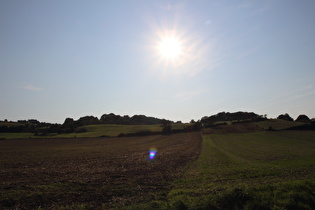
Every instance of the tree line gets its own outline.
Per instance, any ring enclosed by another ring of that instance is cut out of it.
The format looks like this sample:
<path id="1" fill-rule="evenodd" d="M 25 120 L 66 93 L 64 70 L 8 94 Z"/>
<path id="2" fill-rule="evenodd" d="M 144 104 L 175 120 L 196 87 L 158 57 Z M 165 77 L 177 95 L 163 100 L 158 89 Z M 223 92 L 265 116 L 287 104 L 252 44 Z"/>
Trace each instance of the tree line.
<path id="1" fill-rule="evenodd" d="M 25 132 L 32 133 L 36 135 L 41 135 L 45 136 L 49 133 L 72 133 L 76 132 L 78 133 L 82 132 L 86 132 L 86 129 L 82 128 L 82 126 L 90 125 L 105 124 L 133 125 L 150 125 L 163 124 L 164 122 L 175 123 L 172 121 L 166 120 L 153 117 L 149 117 L 144 115 L 135 115 L 131 117 L 127 115 L 122 116 L 111 113 L 109 114 L 103 114 L 99 119 L 94 116 L 85 116 L 75 120 L 72 118 L 66 118 L 63 124 L 42 123 L 37 120 L 33 119 L 27 120 L 20 120 L 16 122 L 8 122 L 7 120 L 3 121 L 0 125 L 0 132 L 15 133 Z"/>
<path id="2" fill-rule="evenodd" d="M 261 115 L 251 112 L 237 112 L 233 113 L 225 112 L 221 112 L 211 116 L 206 116 L 197 121 L 191 120 L 190 124 L 179 130 L 176 130 L 172 128 L 173 121 L 140 115 L 135 115 L 131 117 L 127 115 L 122 116 L 111 113 L 109 114 L 104 114 L 99 118 L 92 116 L 85 116 L 75 120 L 72 118 L 66 118 L 63 124 L 56 124 L 41 122 L 35 119 L 25 120 L 20 120 L 16 122 L 0 121 L 0 132 L 4 133 L 20 133 L 22 132 L 33 133 L 38 136 L 44 136 L 50 133 L 78 133 L 88 131 L 83 126 L 89 125 L 106 124 L 131 125 L 155 125 L 160 124 L 162 128 L 162 133 L 167 134 L 177 132 L 202 130 L 202 128 L 218 126 L 219 125 L 226 125 L 227 122 L 238 123 L 254 122 L 258 121 L 267 120 L 267 115 Z M 302 126 L 296 128 L 298 129 L 313 129 L 314 120 L 312 120 L 305 115 L 299 115 L 295 121 L 311 124 L 311 126 Z M 290 115 L 286 113 L 278 116 L 277 119 L 290 121 L 294 121 Z M 143 135 L 147 135 L 147 132 L 143 132 Z M 175 123 L 181 123 L 180 121 Z"/>

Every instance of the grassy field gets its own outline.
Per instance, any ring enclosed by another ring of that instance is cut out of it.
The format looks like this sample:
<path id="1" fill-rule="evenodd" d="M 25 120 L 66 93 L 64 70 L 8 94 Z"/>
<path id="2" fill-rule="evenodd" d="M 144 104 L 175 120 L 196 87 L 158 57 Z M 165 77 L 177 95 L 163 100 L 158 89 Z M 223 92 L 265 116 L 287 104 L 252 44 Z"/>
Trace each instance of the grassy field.
<path id="1" fill-rule="evenodd" d="M 0 141 L 0 209 L 36 209 L 40 208 L 49 209 L 54 208 L 58 209 L 101 208 L 120 207 L 140 202 L 145 202 L 165 196 L 170 189 L 172 181 L 181 175 L 189 162 L 197 158 L 201 149 L 201 137 L 199 133 L 184 133 L 165 136 L 158 135 L 145 137 L 113 138 L 65 139 L 28 139 L 6 140 Z M 148 160 L 148 153 L 151 147 L 157 148 L 157 154 L 155 160 Z"/>
<path id="2" fill-rule="evenodd" d="M 106 136 L 110 136 L 112 137 L 117 136 L 122 133 L 126 134 L 131 133 L 133 133 L 143 131 L 161 131 L 161 125 L 110 125 L 106 124 L 108 125 L 90 125 L 79 127 L 79 129 L 85 129 L 88 131 L 86 132 L 80 133 L 60 134 L 59 134 L 54 137 L 59 138 L 61 137 L 66 138 L 73 138 L 74 136 L 79 137 L 95 137 Z"/>
<path id="3" fill-rule="evenodd" d="M 95 137 L 108 136 L 113 137 L 117 136 L 122 133 L 127 134 L 145 131 L 155 132 L 159 132 L 163 131 L 161 125 L 120 125 L 103 124 L 99 125 L 92 125 L 82 126 L 77 129 L 84 129 L 87 131 L 85 132 L 79 133 L 57 134 L 49 134 L 45 137 L 41 136 L 34 136 L 34 133 L 0 133 L 0 139 L 7 139 L 30 138 L 78 138 Z M 191 124 L 187 124 L 183 123 L 184 124 L 172 124 L 172 129 L 182 129 Z"/>
<path id="4" fill-rule="evenodd" d="M 241 208 L 255 209 L 259 208 L 264 209 L 288 209 L 290 206 L 305 209 L 311 209 L 315 207 L 315 131 L 306 132 L 294 131 L 280 131 L 276 132 L 258 132 L 250 133 L 205 135 L 203 138 L 203 148 L 200 157 L 182 177 L 174 183 L 174 187 L 168 195 L 169 202 L 173 202 L 175 206 L 179 206 L 193 208 L 210 208 L 228 209 Z"/>
<path id="5" fill-rule="evenodd" d="M 182 133 L 174 135 L 120 138 L 54 139 L 32 139 L 6 140 L 0 141 L 0 178 L 2 182 L 0 188 L 0 208 L 8 208 L 27 209 L 31 208 L 80 209 L 97 208 L 101 209 L 116 208 L 139 209 L 315 209 L 315 131 L 260 131 L 240 133 L 231 133 L 230 127 L 226 132 L 207 134 L 202 136 L 198 133 Z M 159 152 L 154 161 L 148 161 L 148 154 L 149 148 L 155 146 Z"/>
<path id="6" fill-rule="evenodd" d="M 257 122 L 255 124 L 263 128 L 263 129 L 267 129 L 271 128 L 275 130 L 279 130 L 286 129 L 291 127 L 300 125 L 304 124 L 304 123 L 292 121 L 283 120 L 279 119 L 269 119 L 269 120 Z"/>
<path id="7" fill-rule="evenodd" d="M 50 133 L 46 136 L 34 136 L 34 133 L 0 133 L 0 139 L 7 139 L 30 138 L 76 138 L 99 137 L 105 137 L 103 136 L 115 137 L 121 134 L 128 134 L 146 131 L 153 132 L 161 132 L 162 130 L 161 125 L 122 125 L 102 124 L 100 125 L 91 125 L 83 126 L 76 128 L 79 130 L 85 130 L 86 132 L 71 133 L 61 134 L 54 133 Z M 252 123 L 236 124 L 232 124 L 228 121 L 228 125 L 224 125 L 211 128 L 207 128 L 203 129 L 203 134 L 215 134 L 234 133 L 251 132 L 265 130 L 271 128 L 275 130 L 280 130 L 299 125 L 304 124 L 299 122 L 292 122 L 283 120 L 273 119 L 268 120 L 259 122 Z M 182 124 L 172 124 L 172 129 L 182 129 L 192 124 L 184 123 Z M 18 123 L 13 125 L 19 125 Z"/>
<path id="8" fill-rule="evenodd" d="M 115 125 L 105 124 L 103 125 L 90 125 L 79 127 L 80 128 L 78 129 L 83 128 L 87 130 L 87 132 L 82 133 L 60 134 L 59 134 L 54 137 L 58 138 L 63 137 L 70 138 L 68 137 L 73 138 L 74 136 L 79 137 L 92 137 L 109 136 L 113 137 L 117 136 L 122 133 L 127 134 L 145 131 L 156 132 L 161 132 L 162 130 L 162 126 L 158 124 L 159 125 Z M 190 124 L 172 124 L 172 129 L 181 129 Z"/>
<path id="9" fill-rule="evenodd" d="M 220 125 L 218 126 L 205 128 L 202 130 L 203 134 L 218 134 L 239 133 L 244 133 L 261 131 L 270 129 L 273 130 L 281 130 L 300 125 L 304 124 L 304 123 L 288 121 L 279 119 L 271 119 L 262 121 L 257 122 L 239 123 L 233 123 L 231 122 L 226 125 Z"/>

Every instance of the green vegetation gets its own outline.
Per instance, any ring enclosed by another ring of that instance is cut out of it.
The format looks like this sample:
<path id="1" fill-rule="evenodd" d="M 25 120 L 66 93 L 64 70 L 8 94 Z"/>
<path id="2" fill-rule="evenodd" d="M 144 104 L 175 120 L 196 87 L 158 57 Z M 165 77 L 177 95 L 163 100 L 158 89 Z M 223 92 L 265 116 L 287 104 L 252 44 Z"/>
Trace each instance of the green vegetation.
<path id="1" fill-rule="evenodd" d="M 6 140 L 0 141 L 0 163 L 3 167 L 0 175 L 3 182 L 0 189 L 2 207 L 38 207 L 64 209 L 122 208 L 133 209 L 190 209 L 315 209 L 315 131 L 283 130 L 303 123 L 278 119 L 223 125 L 207 128 L 202 131 L 202 149 L 200 134 L 195 132 L 180 133 L 175 135 L 155 135 L 143 137 L 113 138 L 72 138 L 81 137 L 117 136 L 121 133 L 132 133 L 144 131 L 158 132 L 164 128 L 160 125 L 86 125 L 78 128 L 86 131 L 81 133 L 59 134 L 53 137 L 67 137 L 67 139 L 34 139 Z M 153 146 L 158 148 L 158 160 L 147 161 L 148 149 Z M 183 129 L 187 124 L 172 124 L 172 129 Z M 266 131 L 271 127 L 273 131 Z"/>
<path id="2" fill-rule="evenodd" d="M 283 131 L 279 132 L 262 132 L 235 134 L 215 135 L 210 135 L 204 136 L 203 149 L 200 158 L 190 170 L 185 175 L 185 179 L 190 176 L 195 178 L 189 181 L 195 184 L 201 184 L 196 188 L 203 192 L 210 189 L 214 190 L 212 186 L 214 183 L 217 188 L 229 188 L 230 186 L 237 187 L 259 185 L 269 183 L 277 183 L 280 181 L 289 181 L 295 178 L 313 178 L 315 167 L 314 157 L 315 153 L 315 132 L 310 132 L 303 135 L 298 131 Z M 208 183 L 210 184 L 200 183 L 200 178 L 203 182 L 212 181 Z M 194 182 L 197 174 L 198 178 L 197 182 Z M 220 183 L 219 187 L 216 182 Z"/>
<path id="3" fill-rule="evenodd" d="M 255 209 L 259 207 L 274 208 L 304 207 L 310 210 L 315 201 L 315 181 L 314 177 L 315 171 L 315 132 L 282 131 L 280 132 L 266 132 L 244 133 L 239 134 L 209 135 L 204 136 L 203 147 L 200 157 L 186 172 L 181 179 L 174 182 L 174 188 L 168 193 L 168 205 L 182 205 L 182 207 L 199 208 L 215 207 L 221 209 L 238 209 L 246 206 L 250 209 Z"/>
<path id="4" fill-rule="evenodd" d="M 265 129 L 269 129 L 270 128 L 274 130 L 279 130 L 286 129 L 291 127 L 301 125 L 305 123 L 290 121 L 279 119 L 269 119 L 269 120 L 257 122 L 255 124 Z"/>
<path id="5" fill-rule="evenodd" d="M 206 116 L 197 121 L 191 120 L 191 123 L 184 124 L 179 121 L 175 123 L 169 120 L 150 117 L 143 115 L 135 115 L 131 117 L 127 115 L 123 116 L 112 114 L 103 114 L 100 119 L 93 116 L 88 116 L 82 117 L 77 120 L 70 118 L 66 118 L 63 124 L 55 124 L 40 122 L 36 119 L 22 120 L 16 122 L 6 121 L 0 121 L 0 139 L 25 138 L 65 138 L 88 137 L 139 136 L 162 133 L 167 134 L 191 131 L 199 131 L 203 129 L 203 134 L 251 132 L 265 130 L 280 130 L 289 128 L 295 130 L 315 130 L 315 124 L 305 115 L 300 115 L 295 122 L 288 114 L 280 115 L 275 121 L 274 119 L 268 120 L 265 115 L 259 115 L 252 112 L 238 112 L 232 113 L 226 112 L 223 112 L 207 117 Z"/>
<path id="6" fill-rule="evenodd" d="M 113 137 L 117 136 L 121 134 L 128 134 L 146 131 L 153 132 L 162 132 L 162 125 L 127 125 L 105 124 L 100 124 L 98 125 L 91 125 L 81 126 L 76 129 L 79 131 L 85 131 L 83 132 L 77 132 L 57 134 L 58 133 L 50 133 L 44 136 L 34 136 L 34 133 L 0 133 L 0 139 L 7 139 L 30 138 L 73 138 L 78 137 L 76 138 L 97 137 L 103 137 L 107 136 L 109 137 Z M 191 124 L 171 124 L 172 129 L 183 129 Z"/>
<path id="7" fill-rule="evenodd" d="M 142 131 L 150 131 L 152 132 L 157 131 L 161 131 L 161 125 L 111 125 L 105 124 L 107 125 L 92 125 L 82 126 L 77 129 L 80 130 L 84 130 L 87 132 L 83 132 L 64 134 L 59 134 L 54 137 L 61 138 L 65 137 L 68 138 L 73 138 L 74 136 L 79 137 L 93 137 L 110 136 L 112 137 L 117 136 L 122 133 L 126 134 L 139 132 Z"/>
<path id="8" fill-rule="evenodd" d="M 128 134 L 133 128 L 134 124 L 136 128 L 136 133 L 151 132 L 151 127 L 147 128 L 147 125 L 161 125 L 163 121 L 167 121 L 172 124 L 173 122 L 168 120 L 155 118 L 153 117 L 148 117 L 144 115 L 135 115 L 131 117 L 127 115 L 123 116 L 112 114 L 105 114 L 99 119 L 93 116 L 88 116 L 82 117 L 77 120 L 70 118 L 66 118 L 63 124 L 56 124 L 41 122 L 35 119 L 23 120 L 18 120 L 17 122 L 13 122 L 5 120 L 0 122 L 0 133 L 34 133 L 34 136 L 47 137 L 55 136 L 61 134 L 61 135 L 56 137 L 65 137 L 70 138 L 78 136 L 81 137 L 97 137 L 100 133 L 102 137 L 103 136 L 116 136 L 122 133 L 117 133 L 116 128 L 108 128 L 108 127 L 113 127 L 113 125 L 126 125 L 119 128 L 119 132 L 126 132 L 122 134 Z M 144 125 L 144 130 L 138 131 L 140 126 L 137 125 Z M 96 127 L 90 127 L 84 128 L 89 125 L 96 125 Z M 24 134 L 17 137 L 30 137 Z M 13 138 L 15 137 L 9 134 L 7 138 Z M 107 125 L 105 126 L 97 127 L 97 125 Z M 7 137 L 2 134 L 2 139 Z M 81 134 L 85 132 L 89 132 L 90 133 Z M 125 126 L 128 126 L 127 131 Z M 153 130 L 158 130 L 154 128 Z M 81 133 L 77 135 L 76 133 Z M 100 132 L 100 128 L 102 129 Z"/>

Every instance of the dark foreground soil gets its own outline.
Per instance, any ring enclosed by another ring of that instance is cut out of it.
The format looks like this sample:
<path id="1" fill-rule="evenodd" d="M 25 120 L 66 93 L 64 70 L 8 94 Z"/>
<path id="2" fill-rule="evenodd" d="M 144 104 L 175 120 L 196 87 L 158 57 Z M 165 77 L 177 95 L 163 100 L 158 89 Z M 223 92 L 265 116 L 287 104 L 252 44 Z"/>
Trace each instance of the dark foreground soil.
<path id="1" fill-rule="evenodd" d="M 0 209 L 32 209 L 43 208 L 50 209 L 63 207 L 70 208 L 83 207 L 97 209 L 123 206 L 155 199 L 163 198 L 171 188 L 171 181 L 179 177 L 189 162 L 197 158 L 201 148 L 201 135 L 197 133 L 182 133 L 173 135 L 160 135 L 143 137 L 121 138 L 97 138 L 75 139 L 32 139 L 6 140 L 0 141 Z M 158 152 L 153 161 L 148 159 L 148 153 L 151 147 L 155 147 Z"/>

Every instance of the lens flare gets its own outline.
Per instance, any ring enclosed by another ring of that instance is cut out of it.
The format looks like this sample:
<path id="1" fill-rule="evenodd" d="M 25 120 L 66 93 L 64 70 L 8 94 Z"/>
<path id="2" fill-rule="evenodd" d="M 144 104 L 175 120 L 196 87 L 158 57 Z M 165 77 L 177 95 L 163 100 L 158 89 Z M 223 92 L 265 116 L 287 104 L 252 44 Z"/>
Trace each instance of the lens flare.
<path id="1" fill-rule="evenodd" d="M 150 148 L 149 155 L 149 160 L 153 160 L 157 153 L 157 149 L 155 147 L 151 147 L 153 148 Z"/>

